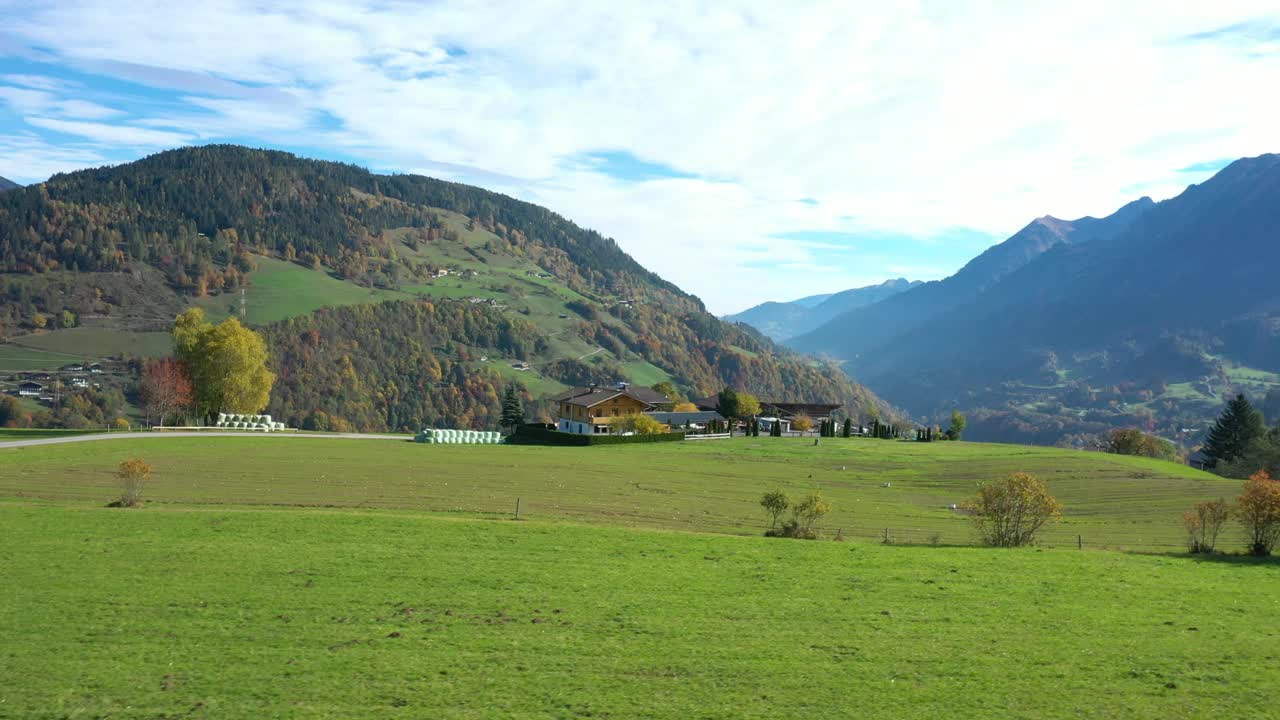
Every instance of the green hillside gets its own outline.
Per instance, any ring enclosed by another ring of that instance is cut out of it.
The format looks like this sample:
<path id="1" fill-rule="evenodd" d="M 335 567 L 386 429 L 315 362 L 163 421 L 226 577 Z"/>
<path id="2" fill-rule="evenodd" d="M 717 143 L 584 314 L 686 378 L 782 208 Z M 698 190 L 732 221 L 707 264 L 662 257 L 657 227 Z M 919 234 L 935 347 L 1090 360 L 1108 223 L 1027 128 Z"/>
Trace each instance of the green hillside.
<path id="1" fill-rule="evenodd" d="M 880 540 L 886 527 L 897 542 L 969 544 L 973 539 L 969 520 L 949 507 L 973 495 L 977 483 L 1017 471 L 1037 473 L 1067 507 L 1064 521 L 1045 534 L 1047 544 L 1074 547 L 1080 535 L 1087 546 L 1169 551 L 1182 548 L 1181 513 L 1198 501 L 1237 494 L 1239 482 L 1163 461 L 1079 451 L 976 443 L 919 443 L 829 438 L 816 448 L 810 439 L 739 438 L 729 441 L 592 448 L 421 445 L 412 443 L 287 438 L 133 438 L 116 441 L 60 445 L 26 450 L 0 450 L 0 497 L 40 498 L 52 501 L 98 504 L 111 498 L 116 463 L 140 454 L 157 468 L 147 496 L 157 503 L 381 508 L 456 513 L 466 516 L 506 516 L 520 497 L 525 517 L 632 527 L 753 534 L 762 532 L 763 516 L 757 503 L 761 493 L 779 487 L 796 496 L 819 488 L 836 508 L 824 525 L 853 539 Z M 246 462 L 226 465 L 225 457 L 247 458 Z M 221 467 L 212 476 L 195 469 Z"/>
<path id="2" fill-rule="evenodd" d="M 292 390 L 267 409 L 290 423 L 375 431 L 412 430 L 419 420 L 461 427 L 493 427 L 497 395 L 513 380 L 524 385 L 529 402 L 578 382 L 651 384 L 671 380 L 686 396 L 705 397 L 729 385 L 775 401 L 837 402 L 857 416 L 876 406 L 886 418 L 896 412 L 833 365 L 792 354 L 751 329 L 719 321 L 698 300 L 637 264 L 611 240 L 538 206 L 472 187 L 411 175 L 378 176 L 357 167 L 232 146 L 206 146 L 161 153 L 134 163 L 55 176 L 45 184 L 0 195 L 0 344 L 0 372 L 57 367 L 67 351 L 92 359 L 163 354 L 169 345 L 158 336 L 184 307 L 197 304 L 215 321 L 236 314 L 272 338 L 273 369 L 281 378 L 316 377 L 313 387 Z M 420 337 L 403 336 L 374 356 L 363 345 L 372 330 L 390 330 L 408 306 L 388 302 L 471 305 L 470 318 L 488 327 L 496 313 L 534 342 L 513 355 L 510 341 L 480 343 L 467 321 L 446 329 L 422 324 Z M 324 347 L 342 346 L 351 362 L 365 367 L 359 383 L 322 377 L 342 355 L 316 368 L 298 333 L 323 338 Z M 413 363 L 387 370 L 406 350 Z M 444 397 L 441 382 L 458 388 L 458 397 Z M 339 382 L 345 391 L 336 394 L 319 382 Z M 459 368 L 443 380 L 435 368 Z M 349 310 L 371 305 L 381 308 L 369 314 Z"/>

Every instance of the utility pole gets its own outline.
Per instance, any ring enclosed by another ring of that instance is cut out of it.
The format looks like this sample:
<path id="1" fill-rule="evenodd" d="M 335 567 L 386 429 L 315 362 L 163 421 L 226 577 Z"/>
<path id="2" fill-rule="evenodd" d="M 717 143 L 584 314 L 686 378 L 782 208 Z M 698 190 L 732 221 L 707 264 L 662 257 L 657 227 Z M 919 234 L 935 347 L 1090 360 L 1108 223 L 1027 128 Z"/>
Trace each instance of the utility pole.
<path id="1" fill-rule="evenodd" d="M 245 318 L 246 312 L 246 290 L 243 286 L 240 290 L 239 310 L 239 314 L 242 320 Z"/>

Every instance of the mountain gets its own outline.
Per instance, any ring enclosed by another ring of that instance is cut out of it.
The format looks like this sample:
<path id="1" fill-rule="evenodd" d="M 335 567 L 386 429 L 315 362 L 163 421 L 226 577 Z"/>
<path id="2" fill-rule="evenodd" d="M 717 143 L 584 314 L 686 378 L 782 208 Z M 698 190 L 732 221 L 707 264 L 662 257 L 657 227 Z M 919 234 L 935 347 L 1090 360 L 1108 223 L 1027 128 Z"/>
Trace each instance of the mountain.
<path id="1" fill-rule="evenodd" d="M 847 290 L 833 294 L 816 295 L 789 302 L 767 302 L 736 314 L 723 317 L 726 321 L 744 323 L 755 328 L 775 341 L 782 341 L 807 332 L 822 325 L 845 312 L 873 304 L 923 283 L 899 278 L 877 285 Z"/>
<path id="2" fill-rule="evenodd" d="M 0 176 L 0 192 L 4 192 L 10 190 L 17 189 L 23 186 Z"/>
<path id="3" fill-rule="evenodd" d="M 195 304 L 216 320 L 237 313 L 267 337 L 278 379 L 268 411 L 293 425 L 361 430 L 415 429 L 428 425 L 493 427 L 502 390 L 509 381 L 520 384 L 536 413 L 548 410 L 538 399 L 581 381 L 651 383 L 670 380 L 683 393 L 700 398 L 729 384 L 769 399 L 844 403 L 855 415 L 873 406 L 893 411 L 834 366 L 796 355 L 750 329 L 722 321 L 707 313 L 701 301 L 634 262 L 614 241 L 538 206 L 477 188 L 413 175 L 377 175 L 353 166 L 234 146 L 206 146 L 163 152 L 129 164 L 57 175 L 39 186 L 0 194 L 0 337 L 23 349 L 9 367 L 0 344 L 0 370 L 30 368 L 43 358 L 62 365 L 67 347 L 93 358 L 148 347 L 161 354 L 174 312 Z"/>
<path id="4" fill-rule="evenodd" d="M 969 301 L 1010 273 L 1030 262 L 1052 247 L 1107 239 L 1117 234 L 1154 205 L 1151 199 L 1145 197 L 1126 205 L 1103 219 L 1088 217 L 1067 221 L 1047 216 L 1036 219 L 1007 240 L 988 249 L 969 262 L 955 274 L 943 280 L 916 285 L 883 301 L 846 312 L 806 333 L 790 339 L 786 344 L 801 351 L 822 354 L 844 359 L 853 359 L 910 329 L 922 325 L 951 308 Z"/>
<path id="5" fill-rule="evenodd" d="M 940 417 L 954 407 L 982 410 L 976 437 L 1045 441 L 1133 424 L 1190 443 L 1220 409 L 1222 397 L 1237 391 L 1259 396 L 1280 384 L 1280 286 L 1275 281 L 1275 268 L 1280 266 L 1280 155 L 1267 155 L 1236 161 L 1205 182 L 1158 204 L 1144 198 L 1105 218 L 1062 222 L 1042 217 L 947 280 L 929 284 L 843 316 L 791 344 L 839 357 L 872 388 L 920 416 Z"/>

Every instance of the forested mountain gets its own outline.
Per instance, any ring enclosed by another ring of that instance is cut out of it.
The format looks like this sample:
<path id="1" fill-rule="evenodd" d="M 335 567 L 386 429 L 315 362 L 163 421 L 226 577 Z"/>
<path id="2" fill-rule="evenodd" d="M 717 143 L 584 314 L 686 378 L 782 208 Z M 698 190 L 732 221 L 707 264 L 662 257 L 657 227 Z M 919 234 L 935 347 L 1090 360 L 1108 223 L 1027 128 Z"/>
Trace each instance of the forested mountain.
<path id="1" fill-rule="evenodd" d="M 811 296 L 790 302 L 767 302 L 736 314 L 723 317 L 727 321 L 745 323 L 757 329 L 775 341 L 782 341 L 807 332 L 822 325 L 845 312 L 873 304 L 923 283 L 898 278 L 876 285 L 852 289 L 832 294 Z"/>
<path id="2" fill-rule="evenodd" d="M 527 387 L 531 399 L 563 388 L 559 375 L 646 384 L 669 379 L 690 396 L 705 396 L 729 384 L 769 399 L 845 403 L 855 416 L 871 405 L 893 412 L 837 368 L 793 354 L 751 329 L 718 320 L 699 301 L 641 266 L 609 239 L 538 206 L 477 188 L 411 175 L 378 176 L 358 167 L 233 146 L 206 146 L 165 152 L 125 165 L 66 174 L 0 196 L 0 337 L 25 350 L 54 346 L 49 337 L 101 328 L 152 339 L 178 308 L 199 304 L 215 319 L 235 312 L 265 330 L 280 380 L 270 410 L 290 422 L 365 430 L 412 429 L 421 424 L 492 426 L 496 389 L 513 380 Z"/>
<path id="3" fill-rule="evenodd" d="M 3 177 L 0 177 L 0 192 L 3 192 L 21 187 L 20 185 Z"/>
<path id="4" fill-rule="evenodd" d="M 1228 394 L 1239 391 L 1259 396 L 1280 383 L 1280 292 L 1275 269 L 1280 266 L 1280 155 L 1266 155 L 1233 163 L 1206 182 L 1157 205 L 1144 198 L 1108 218 L 1064 223 L 1041 218 L 994 251 L 1015 243 L 1027 250 L 995 265 L 1004 272 L 987 273 L 986 280 L 966 277 L 985 254 L 948 280 L 932 283 L 847 315 L 795 341 L 797 348 L 822 351 L 850 361 L 847 366 L 873 388 L 916 413 L 936 416 L 954 407 L 981 408 L 985 423 L 971 424 L 974 437 L 1047 440 L 1046 430 L 1059 436 L 1133 424 L 1192 443 Z"/>

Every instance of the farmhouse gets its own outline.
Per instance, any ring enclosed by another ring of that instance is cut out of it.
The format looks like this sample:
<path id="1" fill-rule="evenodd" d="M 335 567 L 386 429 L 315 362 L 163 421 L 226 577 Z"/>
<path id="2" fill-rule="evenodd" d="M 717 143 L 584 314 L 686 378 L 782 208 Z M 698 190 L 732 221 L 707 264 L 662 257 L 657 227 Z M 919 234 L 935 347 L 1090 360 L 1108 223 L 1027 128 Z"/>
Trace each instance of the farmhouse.
<path id="1" fill-rule="evenodd" d="M 33 381 L 24 381 L 18 385 L 17 393 L 19 396 L 38 397 L 43 390 L 43 385 Z"/>
<path id="2" fill-rule="evenodd" d="M 839 404 L 769 402 L 761 400 L 761 414 L 766 415 L 773 415 L 782 419 L 788 420 L 801 416 L 806 416 L 817 422 L 830 420 L 833 414 L 843 406 Z"/>
<path id="3" fill-rule="evenodd" d="M 1187 462 L 1190 467 L 1202 470 L 1211 470 L 1215 464 L 1215 460 L 1201 449 L 1197 449 L 1187 457 Z"/>
<path id="4" fill-rule="evenodd" d="M 653 404 L 639 397 L 648 394 L 630 390 L 626 387 L 604 388 L 595 385 L 587 387 L 577 387 L 553 397 L 558 407 L 557 429 L 562 432 L 581 434 L 609 434 L 611 430 L 609 423 L 610 418 L 652 410 Z"/>
<path id="5" fill-rule="evenodd" d="M 765 422 L 781 421 L 785 432 L 789 429 L 791 420 L 800 416 L 806 416 L 816 422 L 820 422 L 831 419 L 833 414 L 843 406 L 839 404 L 831 404 L 800 402 L 779 402 L 760 400 L 761 411 L 759 418 L 762 430 L 769 429 Z M 694 401 L 699 410 L 717 410 L 719 401 L 717 396 Z"/>

